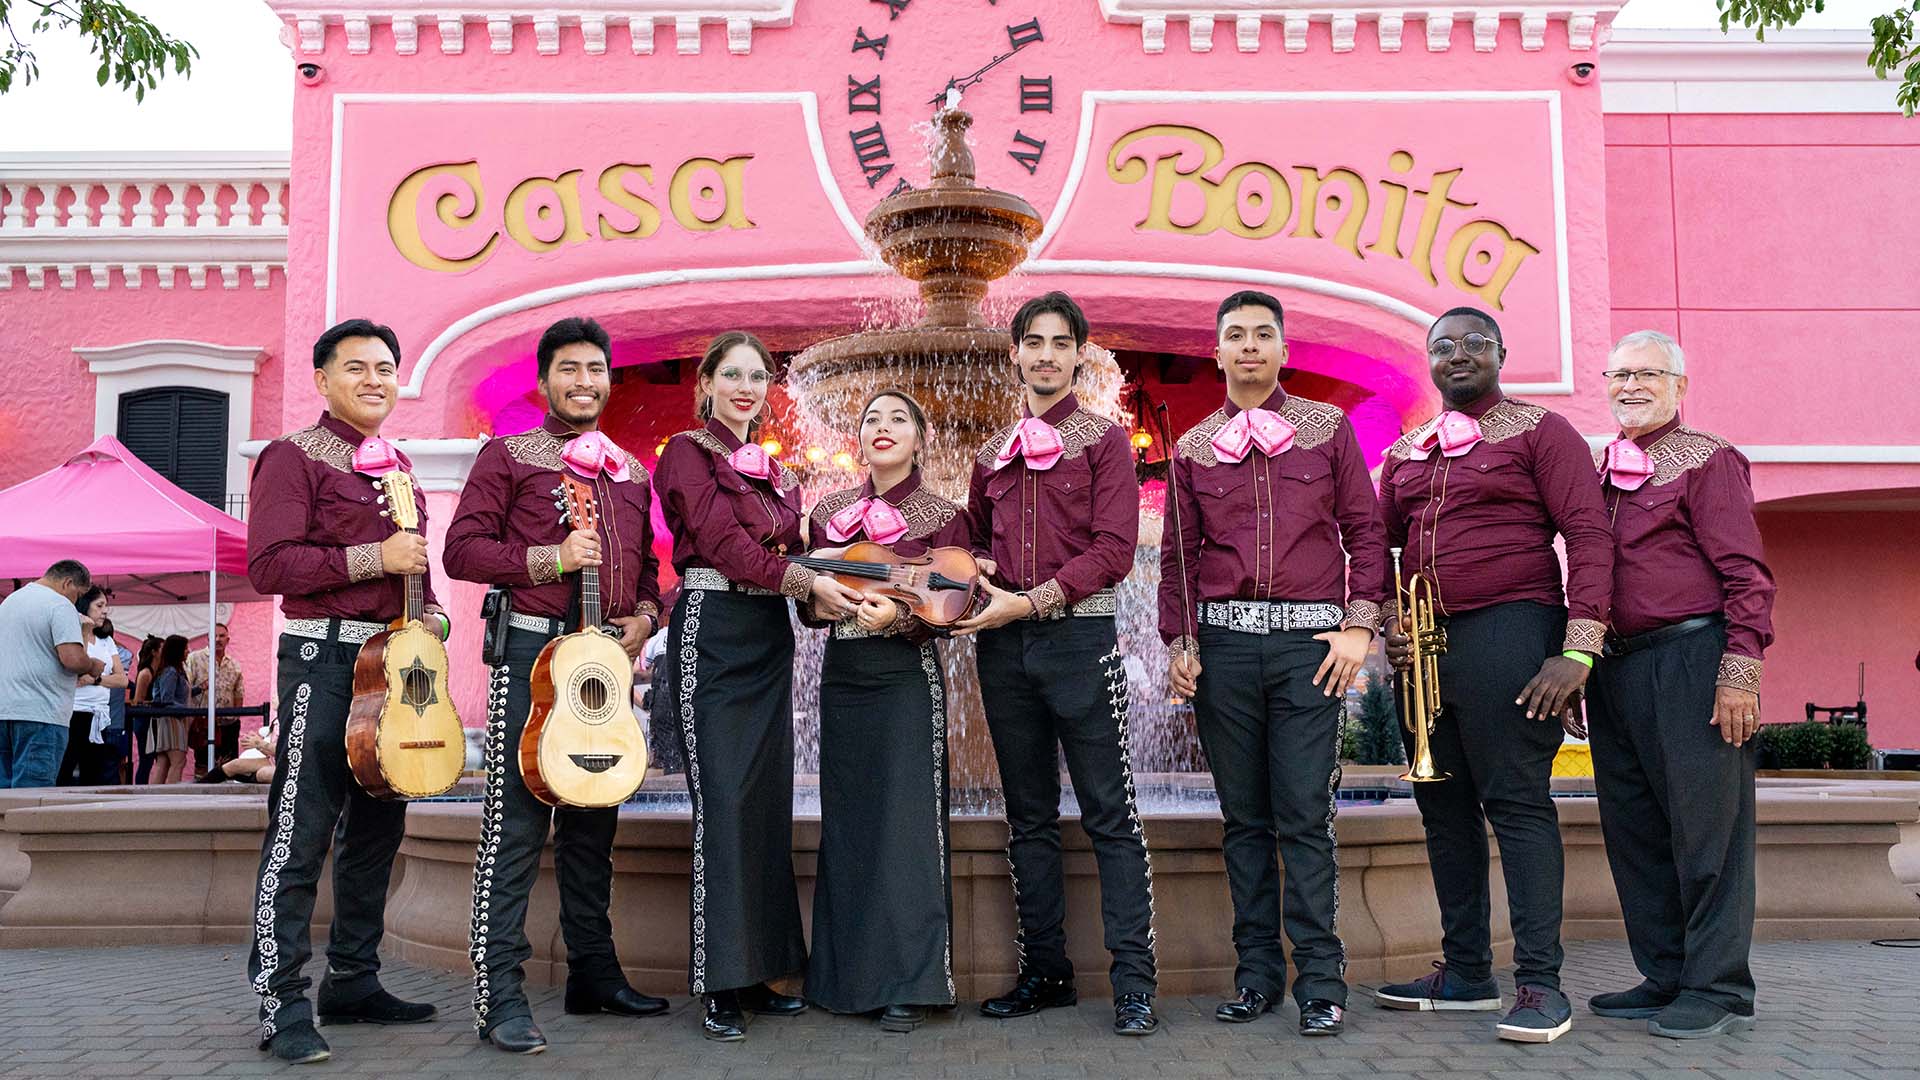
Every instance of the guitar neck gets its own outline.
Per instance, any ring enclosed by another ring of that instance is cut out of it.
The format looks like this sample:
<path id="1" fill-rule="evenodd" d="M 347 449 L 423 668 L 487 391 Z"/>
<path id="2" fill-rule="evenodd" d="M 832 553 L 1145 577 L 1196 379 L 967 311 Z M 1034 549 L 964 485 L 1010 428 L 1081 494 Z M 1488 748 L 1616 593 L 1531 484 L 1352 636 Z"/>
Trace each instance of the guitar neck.
<path id="1" fill-rule="evenodd" d="M 582 614 L 581 627 L 599 626 L 602 622 L 602 604 L 599 583 L 599 567 L 584 567 L 579 571 L 581 610 Z"/>
<path id="2" fill-rule="evenodd" d="M 420 621 L 424 615 L 424 594 L 423 575 L 409 574 L 405 576 L 405 598 L 404 617 L 407 622 Z"/>

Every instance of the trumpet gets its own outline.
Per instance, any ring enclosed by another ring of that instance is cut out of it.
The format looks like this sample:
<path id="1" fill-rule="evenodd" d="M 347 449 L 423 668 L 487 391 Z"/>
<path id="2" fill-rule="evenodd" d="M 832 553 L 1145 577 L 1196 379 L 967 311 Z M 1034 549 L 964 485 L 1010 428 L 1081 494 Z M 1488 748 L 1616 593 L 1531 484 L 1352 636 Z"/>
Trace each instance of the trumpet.
<path id="1" fill-rule="evenodd" d="M 1431 753 L 1431 738 L 1442 709 L 1438 672 L 1438 657 L 1447 651 L 1446 630 L 1437 623 L 1437 596 L 1431 580 L 1417 573 L 1411 581 L 1402 582 L 1401 563 L 1402 548 L 1390 548 L 1394 574 L 1396 610 L 1401 630 L 1410 638 L 1410 664 L 1398 677 L 1402 717 L 1406 730 L 1414 736 L 1414 749 L 1408 771 L 1399 778 L 1413 783 L 1449 780 L 1450 774 L 1436 770 Z"/>

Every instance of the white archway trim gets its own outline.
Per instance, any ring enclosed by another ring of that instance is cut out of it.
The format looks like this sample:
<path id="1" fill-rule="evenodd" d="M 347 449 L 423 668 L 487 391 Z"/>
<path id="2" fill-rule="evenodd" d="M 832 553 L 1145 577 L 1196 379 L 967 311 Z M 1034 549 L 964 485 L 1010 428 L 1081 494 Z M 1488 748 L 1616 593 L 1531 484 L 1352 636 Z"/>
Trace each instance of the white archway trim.
<path id="1" fill-rule="evenodd" d="M 401 398 L 419 398 L 433 362 L 463 335 L 493 320 L 548 304 L 604 293 L 654 288 L 662 286 L 737 281 L 760 281 L 803 278 L 879 275 L 887 271 L 881 263 L 863 260 L 831 263 L 794 264 L 657 271 L 593 279 L 530 292 L 482 308 L 455 321 L 426 347 L 400 392 Z"/>
<path id="2" fill-rule="evenodd" d="M 176 339 L 157 339 L 104 347 L 76 347 L 73 351 L 85 361 L 96 379 L 95 437 L 117 433 L 120 396 L 141 390 L 175 386 L 197 387 L 226 393 L 228 402 L 226 492 L 233 495 L 246 491 L 246 467 L 238 448 L 252 436 L 253 387 L 257 372 L 269 353 L 260 346 L 235 346 Z"/>

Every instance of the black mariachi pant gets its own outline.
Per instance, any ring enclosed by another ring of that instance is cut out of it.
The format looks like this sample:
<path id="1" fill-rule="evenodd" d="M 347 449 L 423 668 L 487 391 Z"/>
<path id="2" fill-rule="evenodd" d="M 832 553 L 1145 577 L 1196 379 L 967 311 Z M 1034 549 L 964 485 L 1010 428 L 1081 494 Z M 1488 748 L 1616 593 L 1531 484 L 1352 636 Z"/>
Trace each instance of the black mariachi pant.
<path id="1" fill-rule="evenodd" d="M 1706 628 L 1601 662 L 1593 680 L 1589 716 L 1602 828 L 1635 964 L 1645 977 L 1667 992 L 1686 991 L 1743 1013 L 1751 1010 L 1756 991 L 1749 961 L 1755 906 L 1755 768 L 1758 739 L 1738 748 L 1726 744 L 1712 723 L 1717 672 L 1725 642 L 1723 628 Z"/>
<path id="2" fill-rule="evenodd" d="M 282 635 L 278 647 L 279 738 L 256 895 L 255 931 L 248 969 L 255 991 L 262 996 L 260 1011 L 262 1041 L 291 1025 L 312 1019 L 313 1009 L 305 993 L 312 982 L 303 971 L 311 955 L 310 926 L 319 876 L 339 824 L 341 840 L 333 862 L 333 919 L 327 949 L 327 983 L 345 1001 L 358 998 L 378 988 L 379 951 L 392 864 L 403 838 L 406 802 L 372 798 L 353 779 L 346 760 L 345 734 L 358 646 Z"/>
<path id="3" fill-rule="evenodd" d="M 1055 746 L 1062 748 L 1099 871 L 1105 945 L 1112 957 L 1110 976 L 1113 993 L 1151 992 L 1156 988 L 1151 870 L 1143 829 L 1136 809 L 1129 753 L 1127 679 L 1117 647 L 1114 620 L 1109 617 L 1071 617 L 1049 621 L 1020 621 L 979 635 L 978 666 L 984 705 L 1003 787 L 1009 830 L 1008 854 L 1019 921 L 1017 940 L 1022 972 L 1069 980 L 1074 974 L 1064 943 L 1065 896 L 1059 822 L 1060 785 Z"/>
<path id="4" fill-rule="evenodd" d="M 600 999 L 626 986 L 613 943 L 609 909 L 613 870 L 611 854 L 619 808 L 554 808 L 531 795 L 518 767 L 520 742 L 531 707 L 529 675 L 549 637 L 515 627 L 508 632 L 506 665 L 490 669 L 489 711 L 485 745 L 486 787 L 475 867 L 470 949 L 474 972 L 474 1024 L 483 1034 L 504 1020 L 532 1015 L 524 990 L 523 965 L 533 953 L 525 932 L 527 907 L 550 829 L 555 837 L 553 861 L 560 899 L 560 924 L 566 948 L 569 986 Z"/>
<path id="5" fill-rule="evenodd" d="M 1200 738 L 1210 761 L 1225 822 L 1223 850 L 1235 913 L 1233 939 L 1239 960 L 1235 984 L 1275 998 L 1285 986 L 1285 959 L 1279 939 L 1283 919 L 1297 972 L 1292 993 L 1299 1004 L 1316 998 L 1346 1004 L 1345 952 L 1335 928 L 1338 894 L 1334 821 L 1342 698 L 1328 696 L 1311 681 L 1328 650 L 1311 629 L 1258 635 L 1202 626 L 1199 639 L 1202 670 L 1194 703 Z M 1285 865 L 1284 908 L 1275 856 L 1276 840 Z"/>
<path id="6" fill-rule="evenodd" d="M 1450 970 L 1463 979 L 1481 981 L 1492 977 L 1488 823 L 1498 838 L 1513 930 L 1516 984 L 1559 989 L 1564 853 L 1550 787 L 1552 763 L 1564 738 L 1556 717 L 1529 718 L 1515 700 L 1546 658 L 1562 651 L 1566 609 L 1528 602 L 1511 602 L 1451 616 L 1446 623 L 1448 649 L 1439 662 L 1443 709 L 1430 744 L 1435 767 L 1452 779 L 1412 785 L 1423 821 L 1443 930 L 1443 954 Z M 1412 735 L 1403 734 L 1412 761 Z"/>

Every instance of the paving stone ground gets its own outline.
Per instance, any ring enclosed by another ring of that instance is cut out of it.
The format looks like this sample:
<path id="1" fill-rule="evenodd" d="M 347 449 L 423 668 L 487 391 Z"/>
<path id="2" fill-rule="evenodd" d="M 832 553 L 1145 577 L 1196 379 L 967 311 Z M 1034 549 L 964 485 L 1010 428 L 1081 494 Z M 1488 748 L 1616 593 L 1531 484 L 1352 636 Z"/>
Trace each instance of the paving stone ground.
<path id="1" fill-rule="evenodd" d="M 1623 943 L 1585 942 L 1568 946 L 1566 988 L 1577 1004 L 1574 1031 L 1548 1046 L 1520 1046 L 1493 1039 L 1493 1014 L 1419 1014 L 1379 1010 L 1357 988 L 1344 1037 L 1300 1039 L 1291 1009 L 1248 1026 L 1215 1023 L 1212 999 L 1162 999 L 1163 1032 L 1145 1040 L 1110 1035 L 1110 1004 L 1102 999 L 1012 1022 L 986 1021 L 967 1003 L 907 1036 L 882 1034 L 870 1020 L 811 1012 L 797 1018 L 758 1018 L 744 1043 L 717 1045 L 700 1038 L 692 1003 L 683 997 L 664 1019 L 563 1016 L 555 989 L 536 992 L 534 1007 L 553 1047 L 535 1058 L 512 1058 L 478 1042 L 470 1030 L 466 982 L 449 974 L 395 965 L 384 976 L 395 993 L 438 1003 L 443 1020 L 409 1028 L 328 1027 L 334 1060 L 314 1066 L 282 1066 L 256 1050 L 243 949 L 204 946 L 0 951 L 0 1078 L 186 1077 L 291 1074 L 300 1077 L 460 1078 L 510 1076 L 640 1080 L 650 1077 L 785 1080 L 880 1078 L 1311 1076 L 1327 1080 L 1618 1080 L 1761 1080 L 1920 1080 L 1920 951 L 1849 942 L 1775 942 L 1757 946 L 1753 963 L 1761 988 L 1758 1027 L 1742 1035 L 1690 1042 L 1651 1038 L 1642 1022 L 1601 1020 L 1583 1011 L 1587 995 L 1638 981 Z"/>

